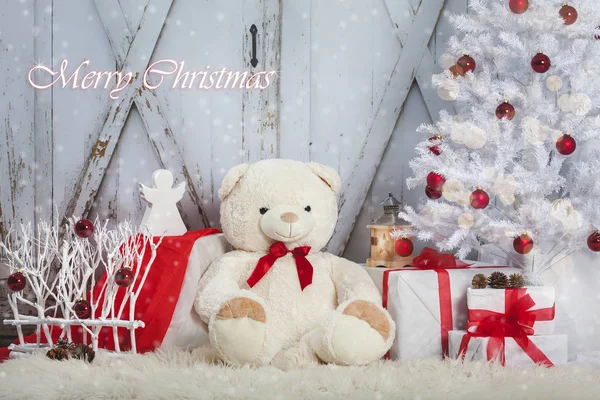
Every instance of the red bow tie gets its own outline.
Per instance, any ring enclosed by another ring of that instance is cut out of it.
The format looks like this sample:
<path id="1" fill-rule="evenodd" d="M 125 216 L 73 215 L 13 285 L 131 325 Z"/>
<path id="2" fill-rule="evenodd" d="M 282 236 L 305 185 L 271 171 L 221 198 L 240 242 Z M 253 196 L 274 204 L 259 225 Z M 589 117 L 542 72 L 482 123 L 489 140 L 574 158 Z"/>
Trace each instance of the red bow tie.
<path id="1" fill-rule="evenodd" d="M 279 258 L 284 256 L 289 253 L 292 253 L 296 264 L 300 285 L 302 290 L 312 283 L 313 271 L 313 267 L 306 258 L 312 248 L 309 246 L 305 246 L 297 247 L 292 250 L 288 250 L 283 242 L 276 242 L 271 246 L 268 254 L 260 258 L 255 268 L 247 281 L 248 285 L 252 288 L 254 286 L 260 281 Z"/>

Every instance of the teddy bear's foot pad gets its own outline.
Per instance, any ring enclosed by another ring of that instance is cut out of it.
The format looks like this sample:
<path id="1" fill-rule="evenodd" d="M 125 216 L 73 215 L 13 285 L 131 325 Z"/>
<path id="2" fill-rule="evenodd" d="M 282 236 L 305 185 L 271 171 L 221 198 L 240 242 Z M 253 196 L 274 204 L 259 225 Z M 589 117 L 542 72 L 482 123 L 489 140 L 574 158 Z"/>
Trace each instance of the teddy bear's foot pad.
<path id="1" fill-rule="evenodd" d="M 381 334 L 368 323 L 363 320 L 351 315 L 340 315 L 337 319 L 332 334 L 332 348 L 335 354 L 334 358 L 336 363 L 346 365 L 358 365 L 367 364 L 376 360 L 383 356 L 387 350 L 387 346 Z"/>
<path id="2" fill-rule="evenodd" d="M 266 327 L 265 323 L 246 317 L 242 318 L 220 319 L 214 321 L 211 337 L 213 344 L 219 353 L 226 362 L 236 365 L 250 364 L 255 360 L 262 350 L 265 342 L 265 337 Z"/>

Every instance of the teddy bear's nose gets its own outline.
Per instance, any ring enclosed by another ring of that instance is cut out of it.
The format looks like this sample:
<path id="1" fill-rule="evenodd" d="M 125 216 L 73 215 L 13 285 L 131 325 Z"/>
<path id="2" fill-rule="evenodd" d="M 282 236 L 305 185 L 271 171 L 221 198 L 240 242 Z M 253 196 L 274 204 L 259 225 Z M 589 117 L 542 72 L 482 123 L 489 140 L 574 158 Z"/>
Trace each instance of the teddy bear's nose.
<path id="1" fill-rule="evenodd" d="M 295 214 L 290 212 L 286 212 L 280 216 L 281 220 L 287 223 L 293 223 L 299 220 L 299 217 Z"/>

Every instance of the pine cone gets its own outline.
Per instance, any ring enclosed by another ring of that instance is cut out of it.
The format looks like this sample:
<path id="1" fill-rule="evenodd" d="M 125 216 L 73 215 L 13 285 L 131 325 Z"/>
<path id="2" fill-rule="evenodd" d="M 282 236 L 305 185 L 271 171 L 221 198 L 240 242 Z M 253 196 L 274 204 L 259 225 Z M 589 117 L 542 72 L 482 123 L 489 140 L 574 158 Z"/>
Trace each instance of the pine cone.
<path id="1" fill-rule="evenodd" d="M 61 338 L 57 340 L 57 342 L 54 347 L 57 348 L 65 349 L 69 350 L 72 346 L 72 344 L 67 341 L 69 340 L 62 338 Z"/>
<path id="2" fill-rule="evenodd" d="M 71 353 L 72 358 L 88 361 L 86 362 L 91 363 L 95 357 L 95 353 L 93 349 L 89 346 L 84 344 L 77 344 L 72 347 L 70 355 Z"/>
<path id="3" fill-rule="evenodd" d="M 484 289 L 487 287 L 488 283 L 488 279 L 484 274 L 480 273 L 474 276 L 472 280 L 472 288 L 477 289 Z"/>
<path id="4" fill-rule="evenodd" d="M 507 288 L 509 281 L 508 283 L 508 278 L 504 273 L 496 271 L 491 274 L 489 278 L 489 286 L 495 289 L 503 289 Z"/>
<path id="5" fill-rule="evenodd" d="M 67 360 L 70 358 L 70 353 L 67 349 L 59 347 L 55 347 L 55 348 L 50 349 L 46 354 L 47 357 L 54 360 L 60 360 L 58 361 Z"/>
<path id="6" fill-rule="evenodd" d="M 526 284 L 524 277 L 520 274 L 518 273 L 514 273 L 509 276 L 509 284 L 510 288 L 523 288 Z"/>

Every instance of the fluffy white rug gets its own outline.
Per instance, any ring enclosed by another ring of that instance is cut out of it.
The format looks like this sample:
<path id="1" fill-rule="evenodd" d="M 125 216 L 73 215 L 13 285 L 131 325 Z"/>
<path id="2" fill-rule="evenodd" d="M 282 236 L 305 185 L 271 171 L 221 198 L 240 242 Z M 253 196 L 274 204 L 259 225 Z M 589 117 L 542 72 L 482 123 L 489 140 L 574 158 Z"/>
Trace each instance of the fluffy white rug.
<path id="1" fill-rule="evenodd" d="M 600 399 L 600 370 L 582 366 L 572 365 L 548 369 L 544 368 L 508 369 L 484 363 L 462 363 L 454 361 L 443 361 L 398 362 L 382 361 L 366 367 L 315 366 L 310 368 L 286 371 L 271 367 L 255 369 L 247 368 L 235 369 L 216 364 L 204 350 L 192 352 L 170 351 L 147 355 L 129 355 L 117 358 L 101 352 L 91 365 L 76 360 L 59 362 L 47 359 L 42 355 L 12 360 L 0 365 L 0 399 L 193 399 L 459 399 Z"/>

